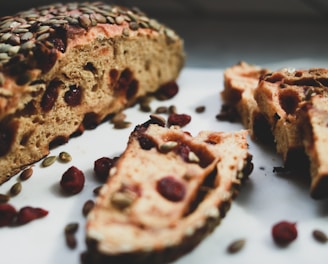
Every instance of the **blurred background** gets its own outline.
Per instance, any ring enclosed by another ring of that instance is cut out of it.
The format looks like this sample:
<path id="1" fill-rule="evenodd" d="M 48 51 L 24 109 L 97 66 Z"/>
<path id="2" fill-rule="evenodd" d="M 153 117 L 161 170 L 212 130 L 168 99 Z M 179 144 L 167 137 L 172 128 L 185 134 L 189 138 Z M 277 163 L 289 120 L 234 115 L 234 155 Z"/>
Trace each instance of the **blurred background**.
<path id="1" fill-rule="evenodd" d="M 148 14 L 176 30 L 185 41 L 185 46 L 187 54 L 187 67 L 206 67 L 225 68 L 241 60 L 257 64 L 271 66 L 285 64 L 292 67 L 308 67 L 313 66 L 328 67 L 328 50 L 327 46 L 328 40 L 327 28 L 328 24 L 328 0 L 322 0 L 195 0 L 167 0 L 163 1 L 133 0 L 109 1 L 103 0 L 110 4 L 118 4 L 131 7 L 136 6 Z M 59 2 L 48 0 L 32 0 L 28 1 L 16 0 L 1 2 L 0 15 L 11 15 L 18 11 L 36 6 Z"/>

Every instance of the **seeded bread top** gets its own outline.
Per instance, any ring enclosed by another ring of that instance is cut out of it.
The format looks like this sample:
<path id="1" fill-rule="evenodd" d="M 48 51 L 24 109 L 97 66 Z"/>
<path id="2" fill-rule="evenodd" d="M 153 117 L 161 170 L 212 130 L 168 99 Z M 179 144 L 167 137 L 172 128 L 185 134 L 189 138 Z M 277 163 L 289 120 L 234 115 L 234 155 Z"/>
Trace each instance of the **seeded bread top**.
<path id="1" fill-rule="evenodd" d="M 7 16 L 0 18 L 0 117 L 4 114 L 9 106 L 6 99 L 25 91 L 28 84 L 32 84 L 43 74 L 49 73 L 54 66 L 56 62 L 70 47 L 87 43 L 97 38 L 108 38 L 117 37 L 130 38 L 139 34 L 144 34 L 148 35 L 157 34 L 161 34 L 170 42 L 181 41 L 174 31 L 159 23 L 154 19 L 149 18 L 137 8 L 128 9 L 124 7 L 109 5 L 99 2 L 86 2 L 80 3 L 54 4 L 31 9 L 11 16 Z"/>

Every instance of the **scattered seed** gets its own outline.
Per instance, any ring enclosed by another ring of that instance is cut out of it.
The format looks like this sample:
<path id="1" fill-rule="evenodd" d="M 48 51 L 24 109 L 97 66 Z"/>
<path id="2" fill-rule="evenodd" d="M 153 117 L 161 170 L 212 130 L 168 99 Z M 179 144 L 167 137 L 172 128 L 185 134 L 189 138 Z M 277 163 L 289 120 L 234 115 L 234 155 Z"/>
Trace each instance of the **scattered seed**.
<path id="1" fill-rule="evenodd" d="M 77 244 L 77 241 L 75 235 L 78 229 L 79 225 L 78 223 L 74 222 L 66 225 L 64 230 L 66 243 L 68 247 L 72 249 L 76 248 Z"/>
<path id="2" fill-rule="evenodd" d="M 239 239 L 234 241 L 227 247 L 227 251 L 232 254 L 235 253 L 239 252 L 244 246 L 246 242 L 246 240 L 244 239 Z"/>
<path id="3" fill-rule="evenodd" d="M 327 236 L 323 231 L 317 229 L 313 231 L 312 234 L 315 240 L 319 241 L 317 242 L 326 243 L 328 241 L 328 237 Z"/>
<path id="4" fill-rule="evenodd" d="M 156 107 L 155 113 L 160 114 L 164 114 L 168 113 L 168 108 L 165 106 L 161 106 L 157 108 Z"/>
<path id="5" fill-rule="evenodd" d="M 71 233 L 72 234 L 76 233 L 78 229 L 79 225 L 78 223 L 74 222 L 75 223 L 70 223 L 65 226 L 65 234 Z"/>
<path id="6" fill-rule="evenodd" d="M 200 106 L 196 107 L 195 111 L 198 113 L 203 113 L 205 111 L 206 107 L 204 106 Z"/>
<path id="7" fill-rule="evenodd" d="M 5 194 L 0 194 L 0 204 L 3 203 L 5 203 L 9 201 L 10 200 L 10 196 Z"/>
<path id="8" fill-rule="evenodd" d="M 125 120 L 114 123 L 114 128 L 117 129 L 123 129 L 127 128 L 131 126 L 131 122 L 127 121 L 123 121 Z"/>
<path id="9" fill-rule="evenodd" d="M 33 171 L 32 167 L 30 167 L 26 169 L 20 174 L 20 180 L 23 180 L 24 181 L 28 179 L 32 176 L 33 172 Z"/>
<path id="10" fill-rule="evenodd" d="M 86 217 L 93 208 L 95 204 L 96 203 L 92 200 L 87 200 L 84 204 L 82 210 L 83 217 L 84 216 Z"/>
<path id="11" fill-rule="evenodd" d="M 17 195 L 21 192 L 22 188 L 22 184 L 20 182 L 16 182 L 10 189 L 10 194 L 11 196 L 15 196 Z"/>
<path id="12" fill-rule="evenodd" d="M 45 167 L 52 166 L 50 165 L 54 164 L 55 161 L 57 157 L 55 156 L 49 156 L 45 158 L 42 163 L 42 166 Z"/>
<path id="13" fill-rule="evenodd" d="M 68 247 L 72 249 L 76 248 L 77 244 L 77 240 L 76 239 L 75 234 L 70 233 L 66 233 L 65 236 L 66 243 Z"/>
<path id="14" fill-rule="evenodd" d="M 62 152 L 60 152 L 59 157 L 59 158 L 61 162 L 70 162 L 72 159 L 71 155 L 68 153 L 64 151 Z"/>

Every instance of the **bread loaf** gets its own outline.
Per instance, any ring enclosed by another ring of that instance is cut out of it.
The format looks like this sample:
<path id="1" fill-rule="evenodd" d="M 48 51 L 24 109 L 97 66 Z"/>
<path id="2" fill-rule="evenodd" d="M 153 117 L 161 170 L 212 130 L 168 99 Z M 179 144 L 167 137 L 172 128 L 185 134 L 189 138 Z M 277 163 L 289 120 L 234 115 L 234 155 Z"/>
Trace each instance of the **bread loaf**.
<path id="1" fill-rule="evenodd" d="M 156 91 L 162 87 L 175 81 L 184 63 L 183 41 L 175 32 L 147 16 L 136 8 L 129 9 L 124 7 L 109 5 L 99 2 L 56 4 L 32 9 L 10 16 L 0 17 L 0 183 L 5 181 L 25 166 L 39 160 L 49 153 L 49 147 L 66 142 L 73 135 L 81 134 L 85 128 L 93 128 L 109 115 L 132 105 L 139 97 Z"/>
<path id="2" fill-rule="evenodd" d="M 211 233 L 225 215 L 230 206 L 231 201 L 238 193 L 240 186 L 252 171 L 251 155 L 248 153 L 247 130 L 229 133 L 204 131 L 194 137 L 177 127 L 167 128 L 150 121 L 138 126 L 131 135 L 126 149 L 111 170 L 107 182 L 102 188 L 95 202 L 95 206 L 88 216 L 86 229 L 87 235 L 88 249 L 84 263 L 168 263 L 190 251 L 201 242 L 204 237 Z"/>

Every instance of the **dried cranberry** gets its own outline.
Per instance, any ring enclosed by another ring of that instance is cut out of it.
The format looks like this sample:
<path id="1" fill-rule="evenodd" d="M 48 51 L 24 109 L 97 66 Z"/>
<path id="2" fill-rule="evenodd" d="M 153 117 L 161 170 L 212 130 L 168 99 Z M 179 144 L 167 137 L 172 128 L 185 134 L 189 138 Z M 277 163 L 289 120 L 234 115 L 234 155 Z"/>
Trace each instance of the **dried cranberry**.
<path id="1" fill-rule="evenodd" d="M 42 110 L 47 112 L 50 111 L 52 109 L 58 97 L 58 89 L 63 83 L 62 81 L 58 80 L 54 80 L 49 83 L 49 84 L 42 97 L 41 102 L 41 108 L 44 109 Z"/>
<path id="2" fill-rule="evenodd" d="M 149 137 L 142 135 L 144 136 L 139 136 L 138 139 L 139 143 L 141 148 L 145 150 L 149 150 L 155 146 L 155 144 Z"/>
<path id="3" fill-rule="evenodd" d="M 18 225 L 22 225 L 32 221 L 43 217 L 47 215 L 48 215 L 48 211 L 41 208 L 38 208 L 27 206 L 20 209 L 17 216 L 17 223 Z"/>
<path id="4" fill-rule="evenodd" d="M 54 48 L 50 49 L 41 43 L 37 43 L 35 50 L 34 48 L 34 53 L 36 61 L 38 64 L 38 68 L 42 70 L 43 73 L 45 73 L 49 72 L 52 67 L 53 67 L 57 60 L 57 50 Z"/>
<path id="5" fill-rule="evenodd" d="M 181 127 L 182 127 L 188 124 L 191 120 L 191 116 L 186 114 L 180 114 L 172 113 L 168 118 L 168 125 L 177 125 Z"/>
<path id="6" fill-rule="evenodd" d="M 71 85 L 69 88 L 69 90 L 65 93 L 64 98 L 65 102 L 70 106 L 76 106 L 80 104 L 82 99 L 82 89 L 79 87 L 75 85 Z"/>
<path id="7" fill-rule="evenodd" d="M 83 172 L 76 168 L 77 167 L 72 166 L 63 174 L 60 183 L 61 188 L 67 193 L 72 194 L 76 194 L 82 191 L 83 187 L 84 187 L 85 179 Z"/>
<path id="8" fill-rule="evenodd" d="M 180 201 L 184 198 L 186 193 L 186 189 L 183 183 L 179 181 L 172 176 L 167 176 L 157 181 L 157 191 L 165 198 L 171 201 L 176 202 Z"/>
<path id="9" fill-rule="evenodd" d="M 139 86 L 139 84 L 137 80 L 133 79 L 130 83 L 127 88 L 126 95 L 126 97 L 128 100 L 132 98 L 137 94 Z"/>
<path id="10" fill-rule="evenodd" d="M 7 226 L 8 226 L 12 225 L 17 215 L 17 212 L 15 208 L 11 205 L 7 203 L 6 203 L 1 204 L 0 202 L 0 227 Z"/>
<path id="11" fill-rule="evenodd" d="M 292 223 L 287 221 L 281 221 L 273 226 L 272 229 L 272 236 L 275 242 L 279 245 L 286 245 L 290 243 L 296 239 L 297 238 L 297 234 L 296 223 Z"/>
<path id="12" fill-rule="evenodd" d="M 171 81 L 161 86 L 158 90 L 157 94 L 160 99 L 169 99 L 175 96 L 178 92 L 179 88 L 176 82 L 175 81 Z"/>
<path id="13" fill-rule="evenodd" d="M 98 159 L 94 162 L 94 171 L 97 178 L 103 182 L 107 179 L 109 172 L 109 171 L 114 165 L 115 164 L 115 160 L 107 157 L 103 157 Z"/>
<path id="14" fill-rule="evenodd" d="M 8 126 L 2 125 L 0 122 L 0 156 L 6 155 L 9 151 L 14 140 L 15 136 L 15 131 L 14 126 Z"/>

